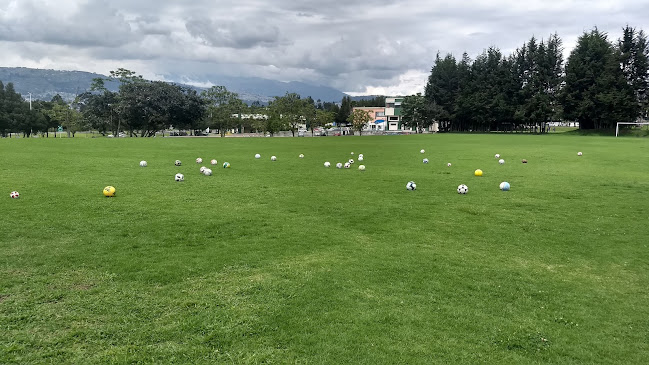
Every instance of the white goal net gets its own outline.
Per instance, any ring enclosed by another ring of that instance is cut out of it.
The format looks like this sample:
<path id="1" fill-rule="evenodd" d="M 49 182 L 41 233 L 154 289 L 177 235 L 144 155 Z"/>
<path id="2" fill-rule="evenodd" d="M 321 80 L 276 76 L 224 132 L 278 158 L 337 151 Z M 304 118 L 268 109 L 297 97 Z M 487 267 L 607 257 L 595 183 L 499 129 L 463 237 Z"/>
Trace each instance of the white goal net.
<path id="1" fill-rule="evenodd" d="M 638 126 L 649 125 L 649 122 L 618 122 L 616 126 L 616 131 L 615 136 L 617 137 L 619 133 L 619 129 L 620 125 L 633 125 Z"/>

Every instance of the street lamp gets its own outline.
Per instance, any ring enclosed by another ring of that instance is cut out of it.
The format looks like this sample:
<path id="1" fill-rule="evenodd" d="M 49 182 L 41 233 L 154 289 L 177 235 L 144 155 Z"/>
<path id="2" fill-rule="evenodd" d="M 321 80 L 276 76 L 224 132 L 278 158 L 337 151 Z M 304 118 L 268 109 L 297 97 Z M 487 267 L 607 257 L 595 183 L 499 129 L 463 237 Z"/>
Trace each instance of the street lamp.
<path id="1" fill-rule="evenodd" d="M 31 93 L 27 93 L 29 94 L 29 100 L 30 112 L 32 109 L 32 95 Z"/>

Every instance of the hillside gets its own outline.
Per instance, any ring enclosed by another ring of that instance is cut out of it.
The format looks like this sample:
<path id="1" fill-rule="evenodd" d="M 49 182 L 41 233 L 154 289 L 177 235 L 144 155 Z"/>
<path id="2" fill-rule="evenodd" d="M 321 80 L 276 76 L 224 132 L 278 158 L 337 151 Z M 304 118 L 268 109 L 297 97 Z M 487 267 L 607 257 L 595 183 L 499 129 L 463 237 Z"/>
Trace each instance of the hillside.
<path id="1" fill-rule="evenodd" d="M 179 83 L 223 85 L 231 91 L 239 93 L 243 100 L 250 103 L 255 101 L 268 102 L 275 96 L 280 96 L 288 92 L 295 92 L 304 97 L 310 96 L 315 100 L 339 102 L 345 94 L 338 90 L 329 87 L 298 82 L 284 82 L 260 78 L 220 76 L 195 76 L 190 78 L 182 75 L 166 75 L 166 79 Z M 32 94 L 33 99 L 49 100 L 57 94 L 68 100 L 73 99 L 76 95 L 89 89 L 93 79 L 99 77 L 107 77 L 100 74 L 81 71 L 64 71 L 26 68 L 0 67 L 0 81 L 6 84 L 12 82 L 17 91 L 27 97 L 28 93 Z M 111 90 L 116 91 L 118 86 L 116 81 L 105 85 Z M 202 90 L 199 86 L 194 88 Z"/>

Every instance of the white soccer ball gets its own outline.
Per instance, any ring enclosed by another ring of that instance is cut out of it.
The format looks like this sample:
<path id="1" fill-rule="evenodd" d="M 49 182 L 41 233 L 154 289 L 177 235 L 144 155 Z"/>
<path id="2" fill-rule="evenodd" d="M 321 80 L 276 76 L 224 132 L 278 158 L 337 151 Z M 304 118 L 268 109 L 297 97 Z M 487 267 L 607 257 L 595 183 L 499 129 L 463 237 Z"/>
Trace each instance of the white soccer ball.
<path id="1" fill-rule="evenodd" d="M 10 193 L 10 197 L 13 199 L 18 199 L 20 196 L 19 192 L 15 191 L 13 191 Z"/>
<path id="2" fill-rule="evenodd" d="M 330 161 L 329 163 L 328 161 L 324 163 L 324 166 L 328 168 L 329 167 L 331 166 Z"/>
<path id="3" fill-rule="evenodd" d="M 343 164 L 339 162 L 339 163 L 336 164 L 336 167 L 340 169 L 343 167 Z"/>
<path id="4" fill-rule="evenodd" d="M 407 190 L 415 190 L 416 188 L 416 183 L 413 181 L 409 181 L 406 186 Z"/>
<path id="5" fill-rule="evenodd" d="M 423 150 L 422 148 L 420 151 L 421 154 L 424 154 L 425 152 L 424 148 Z"/>
<path id="6" fill-rule="evenodd" d="M 354 152 L 351 152 L 351 155 L 354 155 Z"/>
<path id="7" fill-rule="evenodd" d="M 212 174 L 212 170 L 208 168 L 206 168 L 203 172 L 204 175 L 207 176 L 211 176 Z"/>
<path id="8" fill-rule="evenodd" d="M 344 167 L 345 169 L 349 169 L 351 165 L 348 161 L 347 163 L 344 164 Z"/>
<path id="9" fill-rule="evenodd" d="M 453 165 L 451 163 L 447 163 L 447 166 L 450 167 Z"/>
<path id="10" fill-rule="evenodd" d="M 255 154 L 255 158 L 258 159 L 262 158 L 261 157 L 261 155 L 259 154 Z"/>
<path id="11" fill-rule="evenodd" d="M 364 154 L 358 154 L 358 156 L 359 158 L 364 157 Z"/>
<path id="12" fill-rule="evenodd" d="M 500 154 L 495 154 L 495 158 L 499 159 L 500 158 Z"/>
<path id="13" fill-rule="evenodd" d="M 353 159 L 349 159 L 349 161 L 347 161 L 351 164 L 354 164 L 354 160 Z"/>
<path id="14" fill-rule="evenodd" d="M 210 162 L 211 165 L 217 165 L 218 161 L 216 159 L 212 159 Z"/>
<path id="15" fill-rule="evenodd" d="M 424 164 L 428 164 L 429 163 L 429 159 L 428 158 L 424 158 L 423 161 Z"/>
<path id="16" fill-rule="evenodd" d="M 299 157 L 300 158 L 304 158 L 304 154 L 300 154 Z"/>
<path id="17" fill-rule="evenodd" d="M 365 169 L 365 165 L 359 165 L 358 169 L 361 171 L 364 171 Z"/>
<path id="18" fill-rule="evenodd" d="M 364 159 L 365 158 L 361 155 L 358 156 L 358 161 L 363 161 Z"/>
<path id="19" fill-rule="evenodd" d="M 181 166 L 181 161 L 180 160 L 176 160 L 175 163 L 176 166 Z"/>
<path id="20" fill-rule="evenodd" d="M 207 167 L 204 166 L 200 167 L 199 171 L 201 172 L 199 173 L 205 173 L 203 172 L 207 169 L 205 168 Z"/>
<path id="21" fill-rule="evenodd" d="M 179 173 L 175 175 L 175 181 L 180 182 L 180 181 L 184 181 L 184 175 Z"/>
<path id="22" fill-rule="evenodd" d="M 145 160 L 141 161 L 140 160 L 139 166 L 142 167 L 147 167 L 147 161 L 143 161 Z"/>
<path id="23" fill-rule="evenodd" d="M 200 164 L 201 163 L 203 162 L 202 157 L 201 159 L 200 157 L 196 159 L 196 163 Z"/>
<path id="24" fill-rule="evenodd" d="M 505 163 L 505 160 L 504 159 L 500 159 L 498 162 L 500 163 L 498 164 L 502 164 L 501 165 Z"/>
<path id="25" fill-rule="evenodd" d="M 468 190 L 468 186 L 463 184 L 462 184 L 457 187 L 457 192 L 460 194 L 467 194 Z"/>
<path id="26" fill-rule="evenodd" d="M 272 157 L 271 155 L 271 161 L 276 161 L 277 159 L 277 157 L 273 155 Z"/>
<path id="27" fill-rule="evenodd" d="M 578 156 L 582 156 L 582 152 L 578 152 L 577 154 Z"/>

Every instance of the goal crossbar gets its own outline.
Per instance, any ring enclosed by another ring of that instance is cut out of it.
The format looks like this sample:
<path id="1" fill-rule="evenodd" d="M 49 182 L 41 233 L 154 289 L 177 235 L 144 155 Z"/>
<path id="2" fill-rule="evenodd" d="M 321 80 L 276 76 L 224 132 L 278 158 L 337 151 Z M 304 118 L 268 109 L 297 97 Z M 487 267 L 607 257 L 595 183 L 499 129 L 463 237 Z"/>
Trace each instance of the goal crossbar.
<path id="1" fill-rule="evenodd" d="M 617 122 L 616 127 L 616 131 L 615 136 L 618 137 L 619 131 L 619 126 L 622 125 L 649 125 L 649 122 Z"/>

